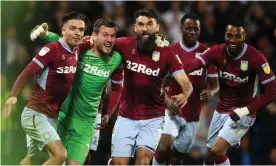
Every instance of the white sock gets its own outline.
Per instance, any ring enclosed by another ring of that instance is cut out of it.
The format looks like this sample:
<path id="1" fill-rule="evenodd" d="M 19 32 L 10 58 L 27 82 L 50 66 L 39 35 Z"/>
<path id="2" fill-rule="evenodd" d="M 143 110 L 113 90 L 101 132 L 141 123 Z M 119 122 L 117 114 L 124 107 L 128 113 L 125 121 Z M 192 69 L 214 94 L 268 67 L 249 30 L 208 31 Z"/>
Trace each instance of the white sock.
<path id="1" fill-rule="evenodd" d="M 165 165 L 165 163 L 160 163 L 156 160 L 154 156 L 153 155 L 152 165 Z"/>
<path id="2" fill-rule="evenodd" d="M 214 164 L 219 166 L 222 165 L 226 165 L 230 166 L 230 161 L 227 157 L 227 159 L 224 163 L 218 164 Z"/>
<path id="3" fill-rule="evenodd" d="M 111 162 L 112 158 L 111 157 L 108 161 L 107 165 L 109 166 Z"/>

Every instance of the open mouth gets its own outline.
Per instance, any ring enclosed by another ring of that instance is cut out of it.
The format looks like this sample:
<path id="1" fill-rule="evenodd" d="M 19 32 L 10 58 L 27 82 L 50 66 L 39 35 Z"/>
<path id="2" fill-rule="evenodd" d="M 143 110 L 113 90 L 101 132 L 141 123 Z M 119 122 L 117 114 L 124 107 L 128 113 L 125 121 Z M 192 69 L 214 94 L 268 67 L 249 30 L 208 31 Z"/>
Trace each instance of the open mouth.
<path id="1" fill-rule="evenodd" d="M 237 48 L 237 45 L 231 44 L 229 44 L 228 47 L 229 49 L 233 50 Z"/>
<path id="2" fill-rule="evenodd" d="M 112 49 L 112 44 L 110 43 L 106 43 L 105 42 L 104 47 L 108 49 Z"/>
<path id="3" fill-rule="evenodd" d="M 149 38 L 149 34 L 145 33 L 143 33 L 142 36 L 142 38 Z"/>

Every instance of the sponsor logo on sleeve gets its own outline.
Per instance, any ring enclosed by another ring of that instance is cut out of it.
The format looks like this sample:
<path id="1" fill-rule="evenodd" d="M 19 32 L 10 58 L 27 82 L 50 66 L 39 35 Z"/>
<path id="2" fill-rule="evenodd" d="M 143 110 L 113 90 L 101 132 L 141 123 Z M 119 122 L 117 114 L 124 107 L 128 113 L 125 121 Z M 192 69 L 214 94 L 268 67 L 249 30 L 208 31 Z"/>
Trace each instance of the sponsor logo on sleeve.
<path id="1" fill-rule="evenodd" d="M 49 140 L 50 138 L 50 136 L 49 132 L 45 132 L 43 135 L 43 136 L 45 140 Z"/>
<path id="2" fill-rule="evenodd" d="M 262 64 L 262 67 L 265 74 L 270 74 L 270 67 L 268 63 L 264 63 L 266 64 Z"/>
<path id="3" fill-rule="evenodd" d="M 41 56 L 47 55 L 45 54 L 47 53 L 51 50 L 47 47 L 44 47 L 39 51 L 38 55 Z"/>

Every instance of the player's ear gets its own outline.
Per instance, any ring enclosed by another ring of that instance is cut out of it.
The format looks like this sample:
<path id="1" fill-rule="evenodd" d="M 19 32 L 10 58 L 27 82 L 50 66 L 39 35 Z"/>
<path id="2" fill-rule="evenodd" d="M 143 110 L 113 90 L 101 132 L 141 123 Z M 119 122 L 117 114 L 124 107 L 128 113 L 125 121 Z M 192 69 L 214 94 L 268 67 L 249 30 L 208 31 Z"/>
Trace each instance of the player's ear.
<path id="1" fill-rule="evenodd" d="M 134 31 L 137 32 L 137 26 L 138 25 L 134 24 Z"/>
<path id="2" fill-rule="evenodd" d="M 245 32 L 243 35 L 243 41 L 247 40 L 246 39 L 247 34 Z"/>
<path id="3" fill-rule="evenodd" d="M 160 26 L 158 23 L 156 26 L 156 30 L 155 28 L 156 32 L 159 32 Z"/>
<path id="4" fill-rule="evenodd" d="M 97 40 L 98 37 L 96 32 L 94 32 L 93 31 L 92 36 L 93 41 Z"/>
<path id="5" fill-rule="evenodd" d="M 61 29 L 62 36 L 66 35 L 65 34 L 65 29 L 63 25 Z"/>
<path id="6" fill-rule="evenodd" d="M 184 26 L 180 25 L 180 32 L 183 33 L 183 27 Z"/>

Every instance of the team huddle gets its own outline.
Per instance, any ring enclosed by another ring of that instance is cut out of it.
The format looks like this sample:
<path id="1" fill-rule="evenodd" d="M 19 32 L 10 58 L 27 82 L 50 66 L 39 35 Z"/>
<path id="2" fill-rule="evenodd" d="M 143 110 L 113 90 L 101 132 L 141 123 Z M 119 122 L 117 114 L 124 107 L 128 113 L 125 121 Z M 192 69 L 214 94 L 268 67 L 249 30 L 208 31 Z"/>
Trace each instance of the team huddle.
<path id="1" fill-rule="evenodd" d="M 107 126 L 110 118 L 118 105 L 118 115 L 112 134 L 111 157 L 107 165 L 129 165 L 131 161 L 136 165 L 161 165 L 186 163 L 181 159 L 189 153 L 199 127 L 199 119 L 201 107 L 201 103 L 208 101 L 218 94 L 217 107 L 215 111 L 209 128 L 207 144 L 208 148 L 203 165 L 231 165 L 226 153 L 229 148 L 239 145 L 242 137 L 254 123 L 256 118 L 256 111 L 276 99 L 276 82 L 273 74 L 264 55 L 253 47 L 245 43 L 246 34 L 241 21 L 236 19 L 229 22 L 225 30 L 225 43 L 209 47 L 198 41 L 200 33 L 200 20 L 198 16 L 192 13 L 185 14 L 181 20 L 180 30 L 182 34 L 182 40 L 171 45 L 163 36 L 159 35 L 158 15 L 154 9 L 145 8 L 134 12 L 135 19 L 134 30 L 137 37 L 126 37 L 116 38 L 117 27 L 115 22 L 110 19 L 99 19 L 94 23 L 92 35 L 84 37 L 84 33 L 88 26 L 89 20 L 85 15 L 75 12 L 71 12 L 63 16 L 61 32 L 61 36 L 49 31 L 46 23 L 36 27 L 31 33 L 31 40 L 43 39 L 46 43 L 25 68 L 16 80 L 3 109 L 3 116 L 9 117 L 12 105 L 16 104 L 18 94 L 29 79 L 34 77 L 34 84 L 32 96 L 22 113 L 21 118 L 22 127 L 26 133 L 28 152 L 20 164 L 25 165 L 33 164 L 54 165 L 83 165 L 90 150 L 96 151 L 99 139 L 99 130 Z M 101 115 L 103 100 L 106 93 L 107 83 L 111 79 L 111 86 L 106 114 Z M 265 89 L 264 94 L 257 96 L 259 81 Z M 47 159 L 40 157 L 42 149 L 47 152 Z"/>

